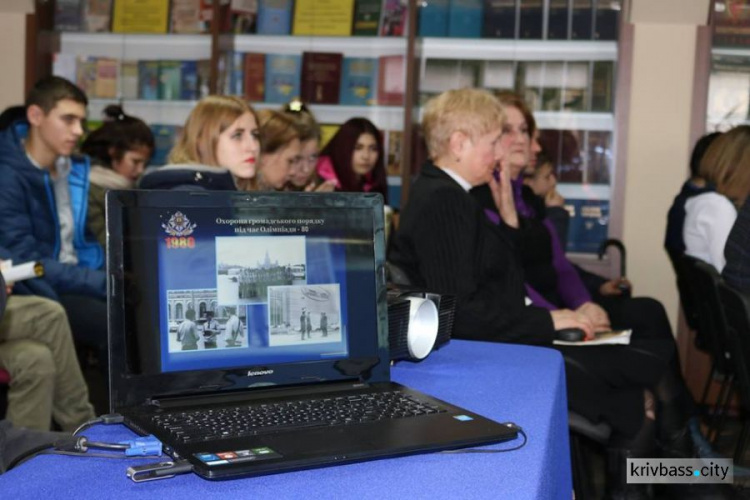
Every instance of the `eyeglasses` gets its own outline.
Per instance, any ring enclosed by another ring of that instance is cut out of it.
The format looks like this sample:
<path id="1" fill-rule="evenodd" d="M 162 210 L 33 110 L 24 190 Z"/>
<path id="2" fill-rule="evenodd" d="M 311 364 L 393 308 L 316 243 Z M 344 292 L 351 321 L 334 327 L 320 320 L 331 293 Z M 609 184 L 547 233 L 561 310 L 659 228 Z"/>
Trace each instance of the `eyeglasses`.
<path id="1" fill-rule="evenodd" d="M 314 154 L 306 156 L 298 156 L 295 160 L 293 167 L 299 170 L 310 170 L 316 167 L 318 161 L 319 155 L 317 154 Z"/>

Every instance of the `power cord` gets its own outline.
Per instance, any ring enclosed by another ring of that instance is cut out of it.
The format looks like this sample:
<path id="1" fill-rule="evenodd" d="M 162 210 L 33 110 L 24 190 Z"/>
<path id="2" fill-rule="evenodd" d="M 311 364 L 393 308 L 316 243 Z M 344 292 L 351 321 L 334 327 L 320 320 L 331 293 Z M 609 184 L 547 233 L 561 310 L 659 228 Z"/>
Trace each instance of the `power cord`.
<path id="1" fill-rule="evenodd" d="M 111 425 L 109 424 L 121 423 L 124 421 L 124 417 L 119 414 L 106 414 L 99 417 L 90 420 L 80 425 L 72 434 L 74 436 L 80 432 L 94 425 L 100 424 Z"/>
<path id="2" fill-rule="evenodd" d="M 488 449 L 474 448 L 451 450 L 446 450 L 441 453 L 455 454 L 462 453 L 499 453 L 515 451 L 521 449 L 527 444 L 528 440 L 526 433 L 521 427 L 511 422 L 501 424 L 517 431 L 522 436 L 523 440 L 520 444 L 512 448 L 500 449 Z"/>
<path id="3" fill-rule="evenodd" d="M 77 456 L 116 458 L 127 458 L 135 456 L 162 456 L 162 443 L 153 436 L 147 436 L 115 443 L 110 443 L 90 440 L 85 436 L 76 436 L 79 432 L 97 424 L 109 425 L 123 422 L 123 417 L 118 414 L 107 414 L 84 423 L 76 429 L 70 437 L 65 437 L 54 442 L 35 447 L 18 456 L 7 466 L 8 471 L 39 454 L 59 454 Z M 124 456 L 111 454 L 97 453 L 86 453 L 90 449 L 99 449 L 125 452 Z"/>

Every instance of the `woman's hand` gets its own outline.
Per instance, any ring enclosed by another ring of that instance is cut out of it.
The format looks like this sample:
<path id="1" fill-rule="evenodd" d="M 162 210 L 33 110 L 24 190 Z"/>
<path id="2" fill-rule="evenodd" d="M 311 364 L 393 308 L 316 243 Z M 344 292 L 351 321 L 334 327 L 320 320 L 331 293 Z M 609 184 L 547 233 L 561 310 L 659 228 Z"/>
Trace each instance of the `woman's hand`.
<path id="1" fill-rule="evenodd" d="M 555 330 L 560 330 L 568 328 L 578 328 L 584 331 L 585 336 L 584 340 L 593 340 L 595 331 L 594 326 L 588 317 L 578 312 L 567 309 L 558 309 L 550 312 L 553 322 Z"/>
<path id="2" fill-rule="evenodd" d="M 622 295 L 624 289 L 630 289 L 632 293 L 632 285 L 627 278 L 622 277 L 616 279 L 610 280 L 602 284 L 599 289 L 600 294 L 604 296 L 618 296 Z"/>
<path id="3" fill-rule="evenodd" d="M 335 182 L 332 180 L 327 180 L 316 186 L 315 180 L 305 187 L 304 192 L 333 192 L 335 189 Z"/>
<path id="4" fill-rule="evenodd" d="M 504 160 L 499 161 L 499 181 L 495 179 L 495 175 L 491 176 L 489 183 L 495 205 L 502 219 L 506 225 L 515 228 L 519 228 L 519 221 L 514 202 L 510 176 L 510 168 Z"/>
<path id="5" fill-rule="evenodd" d="M 611 329 L 610 321 L 606 312 L 598 305 L 592 302 L 586 302 L 575 311 L 587 317 L 593 325 L 595 331 L 605 331 Z"/>

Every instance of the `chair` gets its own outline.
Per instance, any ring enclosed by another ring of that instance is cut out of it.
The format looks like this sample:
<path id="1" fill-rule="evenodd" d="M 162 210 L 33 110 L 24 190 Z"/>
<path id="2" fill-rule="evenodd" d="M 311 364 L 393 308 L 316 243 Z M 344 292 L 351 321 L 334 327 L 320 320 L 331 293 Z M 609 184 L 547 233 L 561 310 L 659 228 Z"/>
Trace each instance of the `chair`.
<path id="1" fill-rule="evenodd" d="M 719 285 L 722 281 L 721 277 L 716 269 L 712 265 L 689 256 L 683 256 L 683 262 L 692 302 L 691 306 L 695 315 L 697 330 L 697 336 L 712 358 L 712 369 L 705 386 L 701 403 L 705 404 L 711 380 L 715 378 L 722 380 L 718 398 L 714 409 L 709 432 L 709 440 L 713 442 L 717 439 L 724 421 L 726 412 L 730 399 L 734 377 L 734 372 L 731 354 L 727 344 L 727 323 L 719 297 Z"/>
<path id="2" fill-rule="evenodd" d="M 719 293 L 722 306 L 724 310 L 727 322 L 727 339 L 736 376 L 738 393 L 744 422 L 740 436 L 736 444 L 734 460 L 739 463 L 743 456 L 750 433 L 750 422 L 748 418 L 750 406 L 750 296 L 739 292 L 723 282 L 719 284 Z"/>
<path id="3" fill-rule="evenodd" d="M 577 413 L 569 410 L 568 414 L 569 422 L 569 432 L 574 491 L 576 500 L 585 500 L 596 497 L 593 484 L 590 478 L 590 462 L 588 458 L 586 441 L 589 441 L 602 448 L 607 444 L 611 434 L 611 427 L 605 423 L 594 423 Z"/>

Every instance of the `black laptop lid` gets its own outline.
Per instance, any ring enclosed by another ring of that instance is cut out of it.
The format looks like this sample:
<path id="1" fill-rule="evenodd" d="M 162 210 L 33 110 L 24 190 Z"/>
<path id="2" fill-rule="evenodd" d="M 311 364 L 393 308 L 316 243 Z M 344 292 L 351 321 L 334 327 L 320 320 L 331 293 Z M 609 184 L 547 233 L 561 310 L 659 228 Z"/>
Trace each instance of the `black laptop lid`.
<path id="1" fill-rule="evenodd" d="M 384 269 L 383 201 L 381 195 L 357 193 L 253 193 L 166 191 L 110 191 L 107 195 L 107 241 L 111 409 L 115 411 L 165 397 L 225 393 L 272 385 L 288 386 L 347 380 L 369 382 L 388 381 L 389 375 Z"/>

